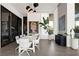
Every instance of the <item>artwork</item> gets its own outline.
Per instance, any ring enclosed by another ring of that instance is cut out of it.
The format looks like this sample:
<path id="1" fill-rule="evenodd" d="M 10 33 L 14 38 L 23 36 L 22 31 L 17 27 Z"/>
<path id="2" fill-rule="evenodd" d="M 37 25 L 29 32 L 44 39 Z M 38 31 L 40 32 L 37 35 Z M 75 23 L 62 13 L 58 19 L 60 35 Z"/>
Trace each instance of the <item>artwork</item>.
<path id="1" fill-rule="evenodd" d="M 36 21 L 30 21 L 29 24 L 29 33 L 38 33 L 38 22 Z"/>
<path id="2" fill-rule="evenodd" d="M 65 15 L 63 15 L 63 16 L 59 18 L 59 31 L 64 31 L 65 29 Z"/>

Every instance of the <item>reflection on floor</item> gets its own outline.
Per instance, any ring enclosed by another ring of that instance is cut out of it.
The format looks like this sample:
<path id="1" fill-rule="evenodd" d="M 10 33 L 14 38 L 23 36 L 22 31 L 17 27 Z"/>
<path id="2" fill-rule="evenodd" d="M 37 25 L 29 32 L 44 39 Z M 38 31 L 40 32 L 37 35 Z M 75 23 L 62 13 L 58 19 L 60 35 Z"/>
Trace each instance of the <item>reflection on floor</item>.
<path id="1" fill-rule="evenodd" d="M 39 51 L 36 47 L 36 52 L 34 53 L 32 53 L 32 51 L 29 52 L 31 56 L 78 56 L 79 54 L 79 50 L 73 50 L 70 48 L 63 47 L 55 44 L 56 43 L 52 40 L 53 41 L 46 40 L 42 40 L 44 39 L 40 40 L 40 49 Z M 0 49 L 0 56 L 18 56 L 18 51 L 15 51 L 16 46 L 17 46 L 15 42 L 12 43 Z M 26 52 L 25 52 L 21 55 L 23 56 L 27 56 Z"/>

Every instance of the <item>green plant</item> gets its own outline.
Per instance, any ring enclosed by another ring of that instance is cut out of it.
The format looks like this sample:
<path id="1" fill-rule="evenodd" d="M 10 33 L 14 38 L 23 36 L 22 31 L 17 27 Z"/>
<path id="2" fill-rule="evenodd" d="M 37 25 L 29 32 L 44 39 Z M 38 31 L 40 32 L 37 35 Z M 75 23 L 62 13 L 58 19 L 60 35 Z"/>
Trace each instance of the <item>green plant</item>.
<path id="1" fill-rule="evenodd" d="M 49 35 L 53 34 L 53 28 L 52 28 L 48 25 L 49 23 L 49 21 L 48 16 L 46 20 L 43 16 L 43 22 L 41 22 L 39 23 L 41 27 L 43 27 L 46 31 L 47 29 L 47 31 Z"/>
<path id="2" fill-rule="evenodd" d="M 39 23 L 41 27 L 44 27 L 42 28 L 47 29 L 49 22 L 48 16 L 46 20 L 43 16 L 43 22 L 41 22 Z"/>
<path id="3" fill-rule="evenodd" d="M 79 33 L 79 26 L 75 26 L 75 28 L 73 29 L 75 33 Z"/>

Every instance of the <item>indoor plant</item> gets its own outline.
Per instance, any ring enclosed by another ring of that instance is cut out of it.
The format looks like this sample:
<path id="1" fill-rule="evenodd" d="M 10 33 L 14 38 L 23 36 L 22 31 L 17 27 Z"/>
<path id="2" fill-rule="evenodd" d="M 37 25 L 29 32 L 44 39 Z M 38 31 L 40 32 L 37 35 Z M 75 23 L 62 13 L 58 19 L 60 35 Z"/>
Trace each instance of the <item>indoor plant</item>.
<path id="1" fill-rule="evenodd" d="M 46 20 L 43 16 L 43 22 L 41 22 L 39 23 L 41 27 L 42 27 L 47 31 L 49 36 L 52 34 L 53 34 L 53 27 L 52 29 L 49 25 L 49 21 L 48 16 Z"/>
<path id="2" fill-rule="evenodd" d="M 79 33 L 79 26 L 75 26 L 75 28 L 70 31 L 71 34 L 72 44 L 71 44 L 73 49 L 78 49 L 78 44 L 79 34 L 76 33 Z M 73 32 L 73 33 L 72 34 L 72 32 Z"/>
<path id="3" fill-rule="evenodd" d="M 75 26 L 75 29 L 73 29 L 75 33 L 75 38 L 79 38 L 79 26 Z"/>

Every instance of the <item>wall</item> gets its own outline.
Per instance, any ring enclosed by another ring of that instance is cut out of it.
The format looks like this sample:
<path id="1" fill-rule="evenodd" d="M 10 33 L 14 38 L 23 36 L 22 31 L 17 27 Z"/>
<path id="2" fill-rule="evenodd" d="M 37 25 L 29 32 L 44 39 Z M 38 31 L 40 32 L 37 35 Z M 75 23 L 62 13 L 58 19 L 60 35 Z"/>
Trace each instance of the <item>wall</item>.
<path id="1" fill-rule="evenodd" d="M 58 33 L 58 8 L 56 8 L 54 12 L 54 21 L 53 19 L 54 27 L 54 35 L 57 35 Z"/>
<path id="2" fill-rule="evenodd" d="M 67 33 L 70 34 L 70 30 L 75 27 L 75 4 L 73 3 L 67 3 Z M 67 47 L 70 47 L 71 45 L 71 40 L 69 34 L 67 37 Z"/>
<path id="3" fill-rule="evenodd" d="M 58 21 L 59 19 L 59 18 L 63 16 L 64 14 L 65 16 L 65 29 L 67 27 L 66 24 L 67 20 L 66 22 L 67 18 L 67 3 L 60 3 L 58 6 Z M 66 29 L 63 31 L 59 31 L 60 34 L 66 33 Z"/>

